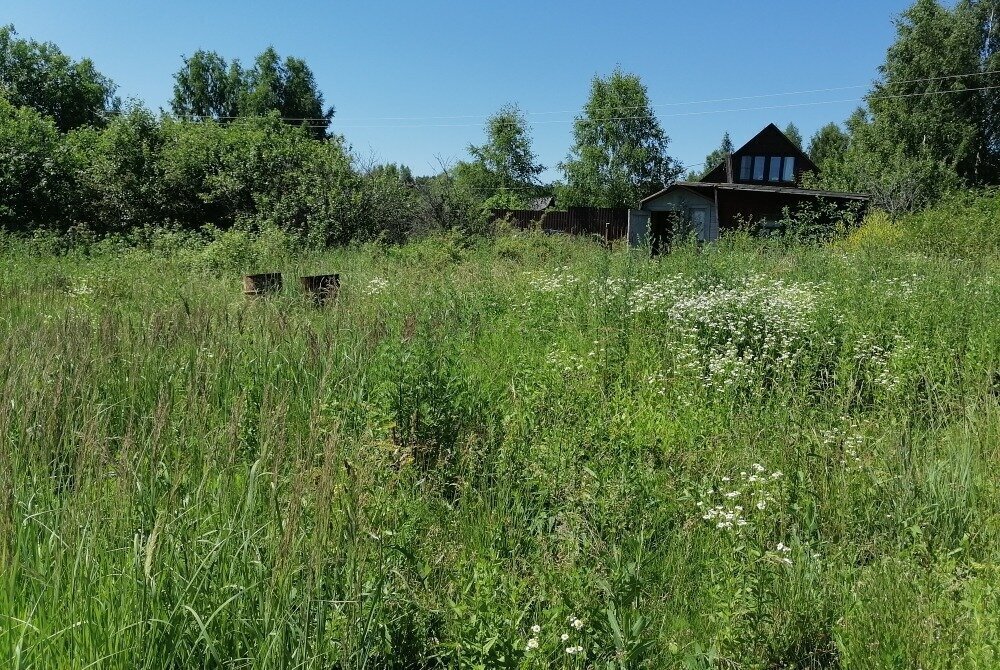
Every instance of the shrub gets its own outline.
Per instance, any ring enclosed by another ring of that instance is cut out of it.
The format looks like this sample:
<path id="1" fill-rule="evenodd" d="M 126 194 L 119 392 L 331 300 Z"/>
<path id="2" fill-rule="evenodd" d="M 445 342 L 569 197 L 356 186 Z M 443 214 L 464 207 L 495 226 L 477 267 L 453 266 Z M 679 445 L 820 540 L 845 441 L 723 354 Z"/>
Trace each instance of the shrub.
<path id="1" fill-rule="evenodd" d="M 0 227 L 12 231 L 30 231 L 40 227 L 67 228 L 76 217 L 80 199 L 74 174 L 75 170 L 74 156 L 51 120 L 26 107 L 16 107 L 0 96 Z"/>
<path id="2" fill-rule="evenodd" d="M 100 233 L 125 232 L 147 225 L 161 223 L 169 218 L 172 198 L 165 191 L 161 158 L 164 139 L 160 124 L 151 113 L 140 107 L 134 107 L 125 114 L 115 118 L 103 132 L 87 127 L 71 133 L 66 137 L 77 156 L 78 177 L 85 202 L 86 217 L 94 230 Z"/>
<path id="3" fill-rule="evenodd" d="M 884 210 L 873 210 L 866 215 L 862 221 L 861 225 L 849 233 L 842 243 L 843 248 L 850 251 L 894 247 L 900 243 L 903 235 L 903 231 Z"/>
<path id="4" fill-rule="evenodd" d="M 909 246 L 923 253 L 956 257 L 981 257 L 994 256 L 1000 252 L 1000 227 L 996 226 L 1000 218 L 1000 190 L 991 189 L 984 191 L 957 191 L 944 198 L 937 206 L 904 218 L 900 223 Z"/>

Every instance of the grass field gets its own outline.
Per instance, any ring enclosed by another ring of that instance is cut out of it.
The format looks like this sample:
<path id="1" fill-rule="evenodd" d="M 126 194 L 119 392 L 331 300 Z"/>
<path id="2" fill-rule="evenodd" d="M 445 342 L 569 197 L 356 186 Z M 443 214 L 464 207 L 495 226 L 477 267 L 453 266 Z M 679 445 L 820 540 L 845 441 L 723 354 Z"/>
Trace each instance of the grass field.
<path id="1" fill-rule="evenodd" d="M 446 236 L 395 248 L 367 246 L 318 253 L 203 251 L 109 250 L 55 255 L 9 240 L 0 254 L 0 658 L 4 668 L 992 668 L 1000 664 L 1000 267 L 996 254 L 898 247 L 899 235 L 877 230 L 828 247 L 804 247 L 734 238 L 706 247 L 683 246 L 654 262 L 637 252 L 539 235 L 505 236 L 470 246 Z M 240 272 L 252 268 L 298 274 L 339 271 L 344 285 L 336 306 L 315 310 L 291 289 L 273 299 L 250 304 L 241 295 Z"/>

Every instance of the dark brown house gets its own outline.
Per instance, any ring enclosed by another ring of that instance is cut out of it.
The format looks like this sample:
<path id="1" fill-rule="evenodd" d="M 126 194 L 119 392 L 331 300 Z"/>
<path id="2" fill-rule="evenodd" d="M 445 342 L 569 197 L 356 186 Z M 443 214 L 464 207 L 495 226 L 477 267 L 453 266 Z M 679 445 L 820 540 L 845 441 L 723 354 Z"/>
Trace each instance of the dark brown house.
<path id="1" fill-rule="evenodd" d="M 634 243 L 647 236 L 654 245 L 672 233 L 680 221 L 690 226 L 700 239 L 706 241 L 717 239 L 721 231 L 747 224 L 766 225 L 781 220 L 785 209 L 795 210 L 801 203 L 825 201 L 841 205 L 867 202 L 868 197 L 862 194 L 823 191 L 798 187 L 805 171 L 818 172 L 817 166 L 772 123 L 762 131 L 696 182 L 678 182 L 642 200 L 639 211 L 630 218 L 629 239 Z"/>

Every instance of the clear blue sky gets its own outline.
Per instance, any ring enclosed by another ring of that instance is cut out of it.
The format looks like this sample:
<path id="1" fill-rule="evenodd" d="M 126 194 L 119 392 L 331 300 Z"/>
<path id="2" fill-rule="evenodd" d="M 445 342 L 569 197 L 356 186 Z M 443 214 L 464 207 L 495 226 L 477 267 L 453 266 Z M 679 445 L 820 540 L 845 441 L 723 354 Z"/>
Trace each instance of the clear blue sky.
<path id="1" fill-rule="evenodd" d="M 167 107 L 174 74 L 183 56 L 203 47 L 247 62 L 268 45 L 308 61 L 328 102 L 337 108 L 334 125 L 362 158 L 408 164 L 417 175 L 435 172 L 439 161 L 464 159 L 466 145 L 482 141 L 484 118 L 507 102 L 518 103 L 531 120 L 535 151 L 549 169 L 546 179 L 560 176 L 553 167 L 565 157 L 572 140 L 572 118 L 586 100 L 592 76 L 608 74 L 617 65 L 641 77 L 671 142 L 671 154 L 686 164 L 700 163 L 728 129 L 737 147 L 766 124 L 796 122 L 806 139 L 823 123 L 846 119 L 875 76 L 894 35 L 892 21 L 912 0 L 875 0 L 750 2 L 731 0 L 692 2 L 555 2 L 514 0 L 494 2 L 427 0 L 399 4 L 386 1 L 261 3 L 234 0 L 150 2 L 7 0 L 4 21 L 13 23 L 22 36 L 54 42 L 72 58 L 89 57 L 118 84 L 122 98 L 136 97 L 154 110 Z M 839 91 L 688 104 L 681 103 L 860 85 Z"/>

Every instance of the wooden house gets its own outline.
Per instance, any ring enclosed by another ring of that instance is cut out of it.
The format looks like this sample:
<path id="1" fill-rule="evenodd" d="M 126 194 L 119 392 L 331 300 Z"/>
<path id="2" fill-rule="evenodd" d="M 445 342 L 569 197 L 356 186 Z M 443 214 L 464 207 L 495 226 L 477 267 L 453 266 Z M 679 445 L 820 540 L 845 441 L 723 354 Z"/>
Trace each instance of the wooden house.
<path id="1" fill-rule="evenodd" d="M 630 213 L 629 238 L 633 244 L 647 237 L 655 250 L 681 226 L 688 226 L 703 241 L 716 240 L 722 231 L 747 224 L 765 227 L 782 219 L 785 208 L 794 210 L 803 203 L 823 200 L 839 205 L 868 202 L 865 194 L 823 191 L 799 187 L 805 171 L 818 172 L 817 166 L 772 123 L 708 172 L 699 182 L 678 182 L 642 200 L 639 210 Z"/>

